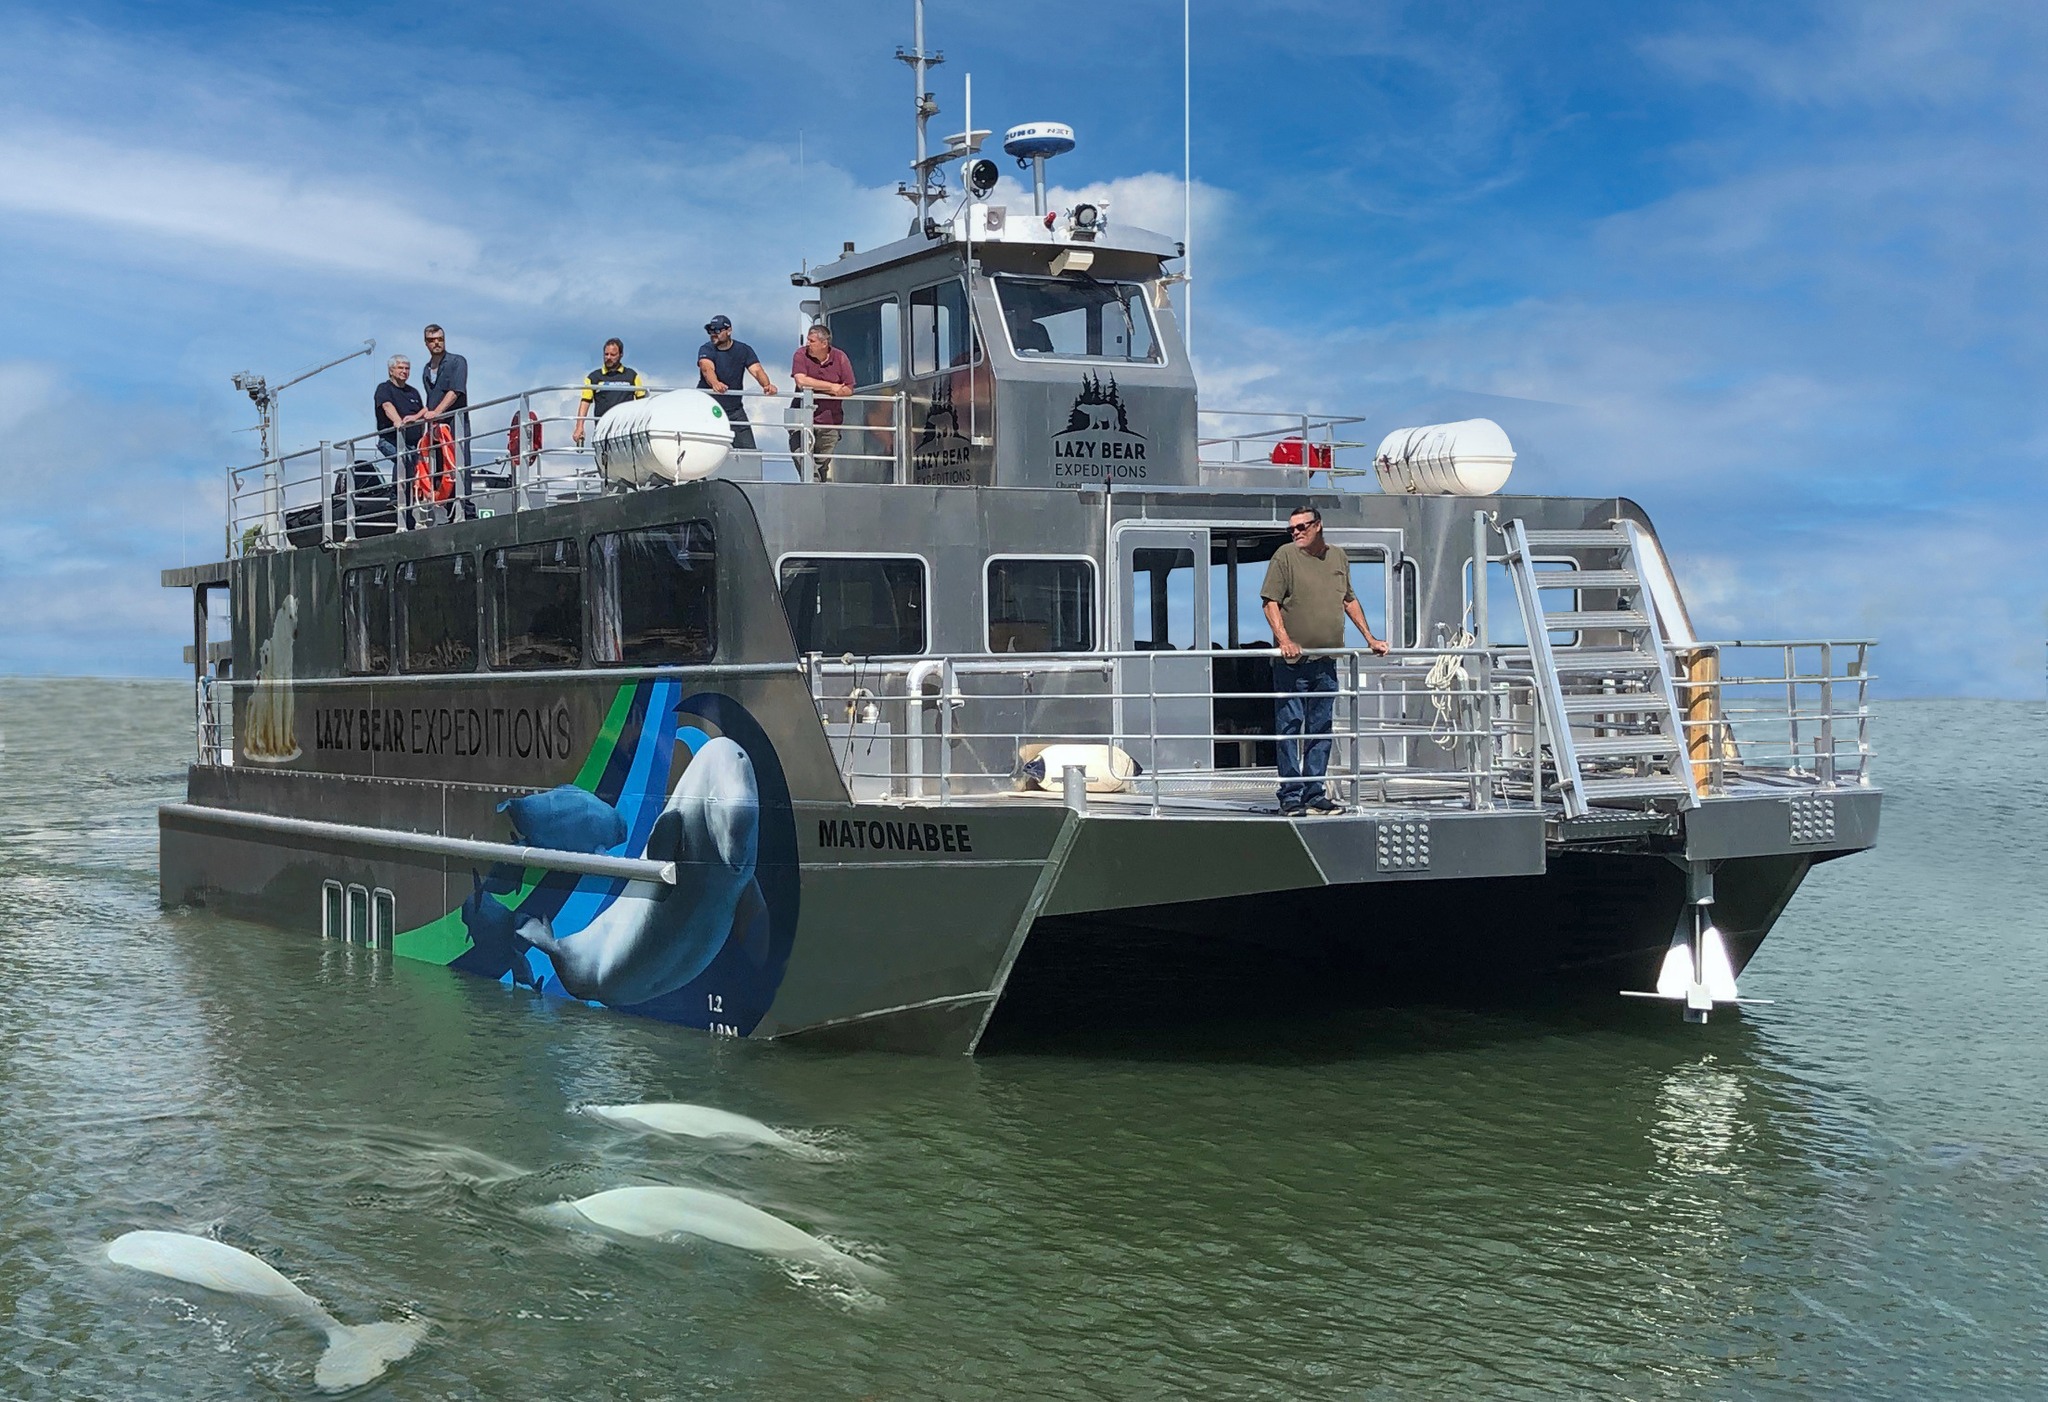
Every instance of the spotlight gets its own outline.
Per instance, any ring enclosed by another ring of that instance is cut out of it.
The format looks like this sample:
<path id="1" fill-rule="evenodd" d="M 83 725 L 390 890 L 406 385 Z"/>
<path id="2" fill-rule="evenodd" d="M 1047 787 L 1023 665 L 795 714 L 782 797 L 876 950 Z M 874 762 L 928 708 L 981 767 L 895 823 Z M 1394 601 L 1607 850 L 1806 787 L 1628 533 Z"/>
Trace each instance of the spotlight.
<path id="1" fill-rule="evenodd" d="M 983 198 L 997 184 L 999 177 L 999 169 L 995 162 L 986 158 L 980 158 L 969 163 L 964 169 L 964 178 L 974 199 Z"/>

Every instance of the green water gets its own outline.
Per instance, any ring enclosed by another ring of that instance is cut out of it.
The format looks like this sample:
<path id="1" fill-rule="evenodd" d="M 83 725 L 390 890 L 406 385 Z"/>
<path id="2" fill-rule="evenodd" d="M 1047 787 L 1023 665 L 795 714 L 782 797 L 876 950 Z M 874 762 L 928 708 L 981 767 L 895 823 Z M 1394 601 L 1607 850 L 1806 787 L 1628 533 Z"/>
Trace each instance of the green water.
<path id="1" fill-rule="evenodd" d="M 156 905 L 153 804 L 181 793 L 189 701 L 177 685 L 0 682 L 0 1204 L 0 1398 L 309 1396 L 316 1336 L 248 1304 L 108 1267 L 103 1243 L 133 1227 L 210 1231 L 271 1261 L 351 1323 L 415 1312 L 435 1322 L 429 1343 L 360 1395 L 399 1398 L 1403 1397 L 2048 1396 L 2048 976 L 2040 852 L 2048 845 L 2048 719 L 2037 704 L 1899 703 L 1884 709 L 1879 732 L 1888 802 L 1881 850 L 1816 871 L 1743 984 L 1777 1005 L 1700 1028 L 1636 1003 L 1412 1011 L 1349 1022 L 1218 1027 L 1179 1043 L 968 1061 L 834 1055 L 722 1042 L 376 955 Z M 612 1244 L 565 1230 L 536 1210 L 560 1199 L 636 1182 L 711 1186 L 791 1219 L 888 1273 L 868 1288 L 724 1245 Z M 814 1149 L 810 1158 L 629 1137 L 571 1110 L 579 1103 L 662 1099 L 714 1104 L 790 1129 Z"/>

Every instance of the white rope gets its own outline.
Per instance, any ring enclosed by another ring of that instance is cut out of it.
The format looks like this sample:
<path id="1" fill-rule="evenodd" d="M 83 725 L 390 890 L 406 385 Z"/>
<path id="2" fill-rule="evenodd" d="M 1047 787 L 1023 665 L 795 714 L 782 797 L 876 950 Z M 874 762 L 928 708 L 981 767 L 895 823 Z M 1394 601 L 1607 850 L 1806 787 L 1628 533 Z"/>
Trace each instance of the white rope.
<path id="1" fill-rule="evenodd" d="M 1425 679 L 1436 718 L 1431 727 L 1431 737 L 1439 747 L 1449 749 L 1456 742 L 1459 727 L 1455 695 L 1467 689 L 1470 678 L 1462 652 L 1454 651 L 1438 654 Z M 1461 631 L 1447 640 L 1447 645 L 1455 650 L 1472 648 L 1476 641 L 1473 632 Z"/>

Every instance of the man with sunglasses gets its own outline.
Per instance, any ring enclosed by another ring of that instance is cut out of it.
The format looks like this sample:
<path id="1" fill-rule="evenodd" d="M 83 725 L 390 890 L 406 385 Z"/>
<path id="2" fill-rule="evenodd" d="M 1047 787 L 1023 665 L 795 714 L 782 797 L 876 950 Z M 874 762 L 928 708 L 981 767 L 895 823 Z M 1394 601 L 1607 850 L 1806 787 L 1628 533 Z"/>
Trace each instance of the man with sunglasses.
<path id="1" fill-rule="evenodd" d="M 1348 555 L 1325 540 L 1319 509 L 1303 504 L 1289 513 L 1289 540 L 1272 557 L 1261 589 L 1264 611 L 1281 655 L 1273 665 L 1280 811 L 1285 816 L 1337 814 L 1343 807 L 1328 798 L 1324 782 L 1331 745 L 1330 729 L 1338 680 L 1337 659 L 1326 653 L 1346 647 L 1344 622 L 1348 616 L 1375 655 L 1387 654 L 1389 643 L 1374 636 L 1351 586 Z"/>

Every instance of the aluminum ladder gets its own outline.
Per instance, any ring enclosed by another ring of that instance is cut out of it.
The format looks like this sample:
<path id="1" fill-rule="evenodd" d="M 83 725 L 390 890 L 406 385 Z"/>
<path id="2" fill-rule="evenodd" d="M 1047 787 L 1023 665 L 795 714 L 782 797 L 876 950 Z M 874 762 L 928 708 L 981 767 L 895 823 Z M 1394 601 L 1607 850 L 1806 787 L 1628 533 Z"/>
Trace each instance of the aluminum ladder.
<path id="1" fill-rule="evenodd" d="M 1505 525 L 1506 565 L 1518 598 L 1563 806 L 1568 817 L 1582 817 L 1595 807 L 1644 807 L 1657 800 L 1675 800 L 1680 808 L 1697 807 L 1699 799 L 1686 744 L 1686 732 L 1661 628 L 1638 564 L 1643 551 L 1638 526 L 1625 518 L 1604 529 L 1534 530 L 1518 518 Z M 1612 557 L 1609 565 L 1542 572 L 1535 567 L 1540 553 L 1599 552 Z M 1545 591 L 1574 590 L 1580 608 L 1547 613 L 1542 606 Z M 1617 606 L 1606 610 L 1584 608 L 1584 593 L 1614 591 Z M 1551 634 L 1568 630 L 1579 640 L 1569 645 L 1553 643 Z M 1590 634 L 1621 641 L 1590 645 L 1583 640 Z"/>

